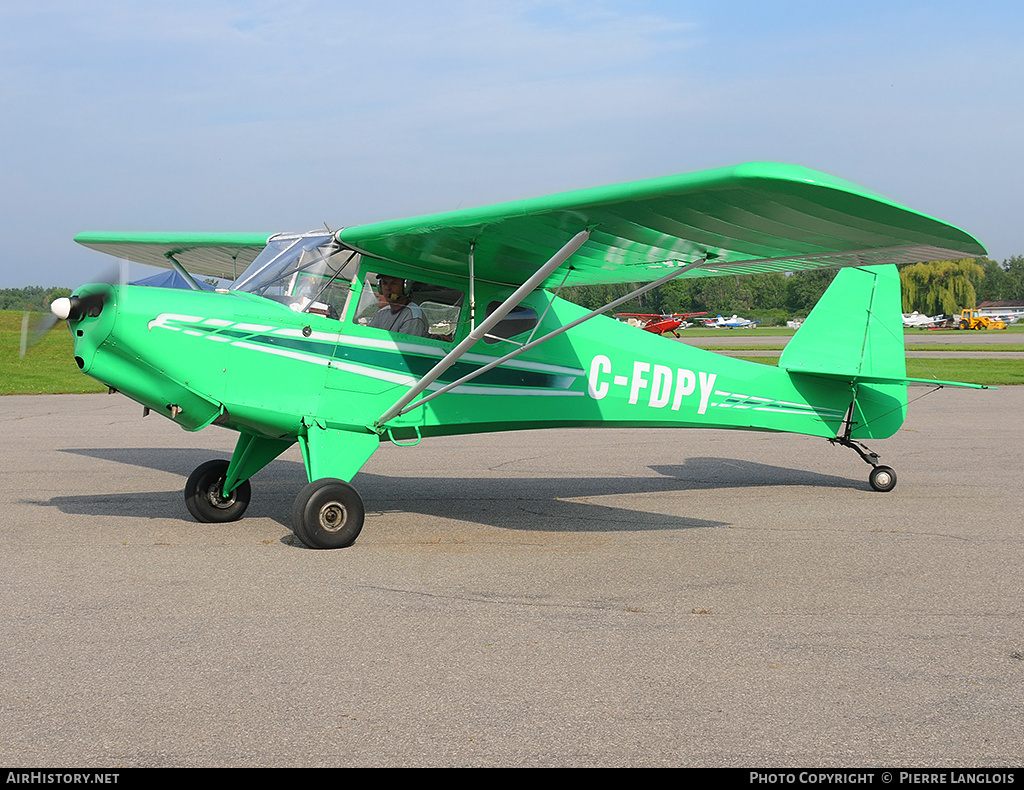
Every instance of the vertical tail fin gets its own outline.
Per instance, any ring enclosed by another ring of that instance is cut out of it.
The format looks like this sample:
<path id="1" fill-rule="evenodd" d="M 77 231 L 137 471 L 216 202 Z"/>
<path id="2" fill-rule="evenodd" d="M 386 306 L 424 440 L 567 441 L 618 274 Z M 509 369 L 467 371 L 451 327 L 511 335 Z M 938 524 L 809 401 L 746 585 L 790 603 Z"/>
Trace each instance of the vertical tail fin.
<path id="1" fill-rule="evenodd" d="M 905 351 L 901 311 L 901 295 L 899 275 L 895 265 L 842 269 L 783 352 L 778 366 L 793 375 L 814 375 L 838 378 L 850 383 L 853 406 L 851 438 L 885 438 L 896 432 L 905 418 L 907 401 Z"/>

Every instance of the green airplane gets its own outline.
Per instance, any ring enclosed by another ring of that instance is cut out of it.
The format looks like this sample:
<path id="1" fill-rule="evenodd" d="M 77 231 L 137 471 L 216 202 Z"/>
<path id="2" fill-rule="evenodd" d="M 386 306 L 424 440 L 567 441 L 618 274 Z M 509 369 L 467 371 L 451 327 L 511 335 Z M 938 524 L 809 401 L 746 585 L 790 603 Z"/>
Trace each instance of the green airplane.
<path id="1" fill-rule="evenodd" d="M 75 359 L 83 372 L 192 432 L 216 424 L 239 433 L 232 459 L 205 462 L 190 475 L 184 490 L 186 507 L 200 523 L 240 519 L 251 500 L 250 478 L 298 442 L 309 481 L 292 507 L 295 534 L 306 546 L 323 549 L 352 545 L 364 523 L 364 504 L 350 482 L 383 440 L 409 446 L 426 437 L 556 427 L 672 427 L 775 431 L 819 436 L 857 451 L 872 468 L 868 483 L 879 492 L 893 489 L 897 475 L 861 442 L 892 436 L 906 418 L 908 384 L 956 384 L 906 378 L 898 264 L 985 255 L 976 239 L 953 227 L 825 174 L 792 165 L 752 163 L 409 219 L 297 234 L 81 233 L 75 241 L 116 257 L 179 271 L 193 290 L 90 283 L 51 307 L 73 334 Z M 602 315 L 636 295 L 674 279 L 818 269 L 842 269 L 773 367 L 730 358 L 630 327 Z M 558 297 L 560 287 L 623 282 L 638 284 L 632 293 L 592 312 Z M 229 288 L 202 290 L 196 278 L 232 280 Z"/>

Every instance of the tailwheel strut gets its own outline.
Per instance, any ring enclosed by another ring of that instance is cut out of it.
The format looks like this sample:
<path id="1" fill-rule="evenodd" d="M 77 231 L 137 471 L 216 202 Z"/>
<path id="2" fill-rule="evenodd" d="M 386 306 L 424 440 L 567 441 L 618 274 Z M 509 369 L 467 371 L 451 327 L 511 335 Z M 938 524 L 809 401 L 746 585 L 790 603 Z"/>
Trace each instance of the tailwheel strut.
<path id="1" fill-rule="evenodd" d="M 864 461 L 873 467 L 868 479 L 870 486 L 875 490 L 881 492 L 891 491 L 896 486 L 897 478 L 895 471 L 890 467 L 879 463 L 879 455 L 868 448 L 862 443 L 851 438 L 853 409 L 854 405 L 852 402 L 845 419 L 843 434 L 827 440 L 832 444 L 851 448 L 857 452 Z"/>

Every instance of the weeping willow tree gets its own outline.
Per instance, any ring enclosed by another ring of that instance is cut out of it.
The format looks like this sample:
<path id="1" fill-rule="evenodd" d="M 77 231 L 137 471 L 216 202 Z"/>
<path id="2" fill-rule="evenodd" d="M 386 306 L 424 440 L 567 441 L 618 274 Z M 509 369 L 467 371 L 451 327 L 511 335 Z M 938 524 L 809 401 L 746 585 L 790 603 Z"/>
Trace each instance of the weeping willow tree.
<path id="1" fill-rule="evenodd" d="M 974 307 L 976 303 L 976 284 L 980 284 L 984 277 L 984 268 L 972 259 L 962 259 L 913 264 L 902 269 L 900 273 L 902 292 L 903 311 L 908 313 L 915 310 L 928 315 L 943 314 L 958 314 L 961 309 Z"/>

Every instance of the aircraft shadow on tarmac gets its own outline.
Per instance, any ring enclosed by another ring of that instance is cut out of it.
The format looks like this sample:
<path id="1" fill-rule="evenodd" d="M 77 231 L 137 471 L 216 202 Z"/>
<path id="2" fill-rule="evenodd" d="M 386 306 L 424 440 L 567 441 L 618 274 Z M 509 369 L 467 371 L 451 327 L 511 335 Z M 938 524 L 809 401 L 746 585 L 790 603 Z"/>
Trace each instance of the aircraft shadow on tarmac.
<path id="1" fill-rule="evenodd" d="M 654 465 L 646 467 L 660 476 L 612 477 L 516 477 L 488 478 L 431 476 L 401 478 L 363 472 L 354 480 L 365 502 L 368 518 L 412 513 L 515 530 L 555 532 L 585 532 L 675 530 L 728 526 L 727 522 L 608 505 L 606 497 L 768 486 L 797 486 L 863 489 L 868 487 L 859 480 L 733 459 L 698 457 L 677 465 Z M 164 491 L 61 496 L 36 502 L 68 514 L 132 516 L 140 518 L 187 518 L 180 489 Z M 253 499 L 246 516 L 270 518 L 290 529 L 292 501 L 306 481 L 302 463 L 279 459 L 253 479 Z M 62 452 L 186 476 L 195 466 L 217 454 L 204 449 L 124 448 L 66 449 Z M 645 502 L 636 499 L 636 508 L 644 508 Z"/>

